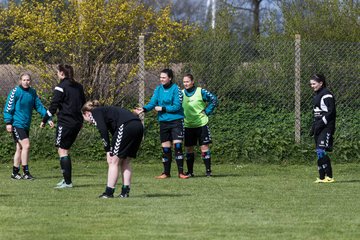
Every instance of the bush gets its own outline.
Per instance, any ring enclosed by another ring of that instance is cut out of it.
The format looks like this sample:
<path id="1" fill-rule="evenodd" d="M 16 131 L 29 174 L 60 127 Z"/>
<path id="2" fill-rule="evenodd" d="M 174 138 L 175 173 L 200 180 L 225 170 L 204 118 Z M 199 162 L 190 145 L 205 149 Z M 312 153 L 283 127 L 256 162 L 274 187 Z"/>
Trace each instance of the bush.
<path id="1" fill-rule="evenodd" d="M 313 139 L 308 136 L 308 129 L 311 123 L 311 113 L 303 114 L 302 119 L 302 144 L 294 144 L 294 112 L 272 108 L 268 108 L 263 105 L 229 102 L 220 106 L 210 120 L 209 124 L 213 140 L 211 147 L 212 156 L 214 163 L 274 163 L 278 164 L 297 163 L 310 163 L 316 159 L 314 148 Z M 335 133 L 334 152 L 330 155 L 337 163 L 358 162 L 360 158 L 360 130 L 359 125 L 360 111 L 353 112 L 351 116 L 345 113 L 340 106 L 338 113 L 337 128 L 342 130 Z M 71 155 L 74 160 L 82 160 L 101 161 L 105 160 L 105 154 L 98 130 L 94 127 L 84 122 L 84 126 L 71 150 Z M 55 129 L 45 128 L 40 130 L 39 126 L 41 119 L 38 113 L 34 112 L 30 133 L 31 145 L 31 161 L 44 158 L 57 159 L 57 151 L 54 146 L 55 134 Z M 161 156 L 161 146 L 159 138 L 159 125 L 154 111 L 146 114 L 144 139 L 140 148 L 138 158 L 134 161 L 146 163 L 160 162 Z M 0 134 L 1 145 L 0 150 L 0 158 L 2 162 L 12 161 L 15 148 L 12 136 L 5 131 L 5 122 L 1 121 L 0 126 L 2 130 Z"/>

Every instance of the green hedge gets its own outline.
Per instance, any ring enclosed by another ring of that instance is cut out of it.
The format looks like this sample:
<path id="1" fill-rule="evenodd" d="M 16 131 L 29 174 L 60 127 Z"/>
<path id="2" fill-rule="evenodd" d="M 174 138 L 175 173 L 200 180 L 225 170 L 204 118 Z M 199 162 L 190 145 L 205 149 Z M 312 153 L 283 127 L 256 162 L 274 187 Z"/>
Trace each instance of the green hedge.
<path id="1" fill-rule="evenodd" d="M 213 143 L 211 147 L 212 156 L 215 163 L 275 163 L 279 164 L 286 163 L 306 163 L 314 161 L 316 157 L 312 138 L 307 135 L 311 120 L 311 115 L 305 113 L 302 120 L 303 127 L 301 144 L 294 144 L 294 113 L 274 108 L 268 108 L 262 105 L 241 104 L 232 102 L 225 105 L 221 105 L 210 119 L 210 127 L 213 139 Z M 353 112 L 352 115 L 342 112 L 340 107 L 338 114 L 337 127 L 342 130 L 335 133 L 335 144 L 334 151 L 331 156 L 335 161 L 343 163 L 350 162 L 358 162 L 360 158 L 360 130 L 359 125 L 360 111 Z M 55 130 L 48 127 L 44 129 L 39 129 L 40 118 L 38 114 L 34 112 L 32 125 L 30 133 L 31 145 L 31 160 L 44 159 L 57 159 L 57 151 L 54 146 Z M 95 127 L 85 124 L 71 151 L 73 159 L 103 161 L 105 156 L 99 134 Z M 145 136 L 136 162 L 160 162 L 161 156 L 161 150 L 159 136 L 159 127 L 154 111 L 145 116 Z M 1 121 L 0 139 L 1 143 L 0 152 L 0 160 L 4 162 L 12 161 L 15 146 L 11 136 L 5 130 L 5 123 Z"/>

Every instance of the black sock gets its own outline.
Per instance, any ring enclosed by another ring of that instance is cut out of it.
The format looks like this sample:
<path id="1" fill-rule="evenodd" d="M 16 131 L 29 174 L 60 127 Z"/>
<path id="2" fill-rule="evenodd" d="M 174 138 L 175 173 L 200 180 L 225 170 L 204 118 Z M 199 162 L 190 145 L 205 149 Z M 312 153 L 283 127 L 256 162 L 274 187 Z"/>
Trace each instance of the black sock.
<path id="1" fill-rule="evenodd" d="M 65 156 L 60 158 L 60 163 L 64 179 L 66 183 L 67 184 L 71 184 L 72 182 L 71 176 L 72 172 L 72 166 L 70 156 Z"/>
<path id="2" fill-rule="evenodd" d="M 187 165 L 188 173 L 193 173 L 194 159 L 194 155 L 195 157 L 194 153 L 187 153 L 186 156 L 186 161 Z"/>
<path id="3" fill-rule="evenodd" d="M 129 197 L 130 189 L 131 188 L 127 185 L 123 185 L 122 187 L 121 194 L 120 193 L 121 197 Z"/>
<path id="4" fill-rule="evenodd" d="M 319 158 L 317 162 L 318 166 L 319 177 L 321 180 L 325 178 L 325 169 L 323 168 L 324 162 L 323 158 Z"/>
<path id="5" fill-rule="evenodd" d="M 29 174 L 29 169 L 28 165 L 24 165 L 23 168 L 24 175 L 25 174 Z"/>
<path id="6" fill-rule="evenodd" d="M 163 162 L 164 172 L 166 175 L 170 176 L 171 168 L 171 161 L 170 160 L 166 162 Z"/>
<path id="7" fill-rule="evenodd" d="M 163 147 L 163 161 L 164 173 L 169 176 L 170 176 L 171 167 L 172 157 L 172 153 L 171 148 Z"/>
<path id="8" fill-rule="evenodd" d="M 332 168 L 330 159 L 328 155 L 325 155 L 324 158 L 324 162 L 326 166 L 324 170 L 326 175 L 331 178 L 333 177 Z"/>
<path id="9" fill-rule="evenodd" d="M 183 174 L 183 170 L 184 156 L 182 150 L 182 144 L 180 143 L 176 143 L 175 146 L 175 157 L 178 169 L 178 173 L 181 174 Z"/>
<path id="10" fill-rule="evenodd" d="M 20 169 L 19 167 L 13 166 L 13 174 L 16 175 L 19 173 Z"/>
<path id="11" fill-rule="evenodd" d="M 113 196 L 113 194 L 115 190 L 115 188 L 112 188 L 107 186 L 105 190 L 106 195 L 111 196 Z"/>
<path id="12" fill-rule="evenodd" d="M 202 158 L 204 162 L 206 170 L 206 172 L 211 172 L 211 156 L 210 151 L 206 151 L 208 152 L 202 152 Z"/>
<path id="13" fill-rule="evenodd" d="M 182 153 L 175 153 L 176 163 L 177 163 L 178 171 L 179 174 L 183 174 L 183 165 L 184 159 L 183 159 L 184 157 Z"/>

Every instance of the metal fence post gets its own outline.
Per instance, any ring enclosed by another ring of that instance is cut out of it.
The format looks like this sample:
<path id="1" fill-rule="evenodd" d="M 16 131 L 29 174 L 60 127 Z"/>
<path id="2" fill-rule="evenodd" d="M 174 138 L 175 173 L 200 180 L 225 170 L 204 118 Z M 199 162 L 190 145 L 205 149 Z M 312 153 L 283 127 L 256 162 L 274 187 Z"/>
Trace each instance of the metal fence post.
<path id="1" fill-rule="evenodd" d="M 145 92 L 145 86 L 144 82 L 145 76 L 145 60 L 144 53 L 145 55 L 144 39 L 144 35 L 140 35 L 139 38 L 139 97 L 138 104 L 139 102 L 139 107 L 143 107 L 144 106 Z M 142 114 L 139 116 L 143 124 L 144 124 L 144 114 Z"/>
<path id="2" fill-rule="evenodd" d="M 301 36 L 297 33 L 295 36 L 295 143 L 299 144 L 301 140 Z"/>

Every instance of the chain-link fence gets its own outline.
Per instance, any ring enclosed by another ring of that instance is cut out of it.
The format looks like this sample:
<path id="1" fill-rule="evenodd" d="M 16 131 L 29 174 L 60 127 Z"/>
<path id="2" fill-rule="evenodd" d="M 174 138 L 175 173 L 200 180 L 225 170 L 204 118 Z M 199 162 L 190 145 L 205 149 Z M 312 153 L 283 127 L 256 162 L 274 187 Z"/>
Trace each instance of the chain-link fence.
<path id="1" fill-rule="evenodd" d="M 174 70 L 176 82 L 182 87 L 182 76 L 186 73 L 192 73 L 195 77 L 197 84 L 211 91 L 217 95 L 220 101 L 219 110 L 234 111 L 240 110 L 238 104 L 245 104 L 251 108 L 267 109 L 271 112 L 281 111 L 289 114 L 290 118 L 279 121 L 290 121 L 293 127 L 293 142 L 299 142 L 307 136 L 307 132 L 311 119 L 311 100 L 313 92 L 308 85 L 310 76 L 316 73 L 323 73 L 327 78 L 329 87 L 336 97 L 338 112 L 338 131 L 346 131 L 351 126 L 359 126 L 359 118 L 352 119 L 352 114 L 358 110 L 360 106 L 359 94 L 360 90 L 359 80 L 360 66 L 360 43 L 338 42 L 321 42 L 301 41 L 299 37 L 291 41 L 267 39 L 249 42 L 241 42 L 216 38 L 207 40 L 201 39 L 193 39 L 179 46 L 178 53 L 171 63 L 154 66 L 147 62 L 150 53 L 147 52 L 146 37 L 141 36 L 130 44 L 124 43 L 107 45 L 102 48 L 93 49 L 89 47 L 87 52 L 73 52 L 66 50 L 67 46 L 77 49 L 69 44 L 62 44 L 58 49 L 41 56 L 48 64 L 39 64 L 12 50 L 13 44 L 9 42 L 0 43 L 0 95 L 5 96 L 16 83 L 20 72 L 27 71 L 32 73 L 35 85 L 41 95 L 51 92 L 57 81 L 55 71 L 55 64 L 66 62 L 74 65 L 77 80 L 83 83 L 89 99 L 99 99 L 108 104 L 121 105 L 131 108 L 137 105 L 141 106 L 148 101 L 158 82 L 158 75 L 162 68 L 169 67 Z M 268 121 L 260 117 L 250 120 L 254 123 L 267 125 Z M 12 63 L 9 59 L 21 59 L 21 65 Z M 240 119 L 233 119 L 233 124 L 237 123 Z M 158 49 L 165 54 L 166 49 Z M 240 118 L 247 115 L 239 113 Z M 278 123 L 274 122 L 274 129 Z"/>
<path id="2" fill-rule="evenodd" d="M 201 83 L 217 94 L 224 105 L 228 102 L 241 102 L 256 105 L 263 105 L 272 108 L 294 112 L 294 119 L 297 111 L 302 114 L 302 119 L 308 120 L 309 112 L 311 115 L 313 93 L 309 86 L 310 77 L 316 73 L 322 73 L 326 76 L 329 87 L 336 97 L 339 113 L 350 114 L 360 108 L 360 87 L 359 83 L 360 63 L 360 43 L 336 42 L 319 42 L 301 41 L 298 35 L 298 39 L 293 41 L 263 40 L 257 42 L 241 43 L 234 43 L 230 41 L 216 40 L 207 42 L 203 41 L 194 42 L 184 47 L 184 54 L 180 61 L 182 72 L 192 72 Z M 294 132 L 300 132 L 301 122 L 297 122 L 295 126 Z"/>

